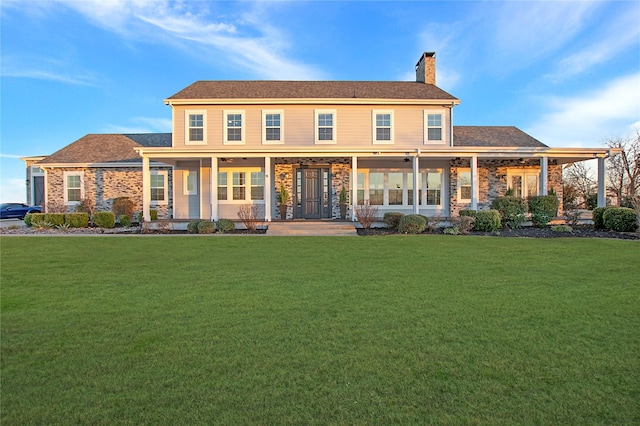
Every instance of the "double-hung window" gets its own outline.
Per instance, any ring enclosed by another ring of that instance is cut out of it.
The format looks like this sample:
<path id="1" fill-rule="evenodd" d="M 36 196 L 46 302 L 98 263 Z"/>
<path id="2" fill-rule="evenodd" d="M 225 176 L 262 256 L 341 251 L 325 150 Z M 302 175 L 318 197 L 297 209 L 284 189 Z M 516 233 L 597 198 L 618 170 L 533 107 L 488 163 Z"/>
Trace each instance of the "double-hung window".
<path id="1" fill-rule="evenodd" d="M 253 201 L 260 203 L 264 201 L 264 193 L 265 177 L 263 168 L 227 168 L 219 170 L 218 175 L 218 200 L 221 201 L 249 203 Z"/>
<path id="2" fill-rule="evenodd" d="M 315 110 L 315 144 L 333 144 L 337 142 L 336 137 L 336 114 L 335 110 Z"/>
<path id="3" fill-rule="evenodd" d="M 156 205 L 162 205 L 167 204 L 168 193 L 167 176 L 168 176 L 166 171 L 151 171 L 150 178 L 150 198 L 151 204 Z"/>
<path id="4" fill-rule="evenodd" d="M 232 172 L 232 186 L 233 200 L 246 200 L 246 172 Z"/>
<path id="5" fill-rule="evenodd" d="M 470 169 L 458 169 L 458 184 L 457 197 L 459 202 L 471 202 L 471 173 Z"/>
<path id="6" fill-rule="evenodd" d="M 373 169 L 358 173 L 358 204 L 362 204 L 367 200 L 371 205 L 384 206 L 412 206 L 414 202 L 414 172 L 396 169 Z M 418 192 L 417 196 L 419 205 L 434 208 L 442 207 L 441 195 L 443 174 L 441 169 L 425 169 L 419 173 L 417 178 L 418 186 Z"/>
<path id="7" fill-rule="evenodd" d="M 206 111 L 187 111 L 185 117 L 185 145 L 199 145 L 206 144 Z"/>
<path id="8" fill-rule="evenodd" d="M 84 197 L 84 172 L 81 171 L 77 172 L 64 172 L 64 203 L 67 205 L 72 205 L 80 203 Z"/>
<path id="9" fill-rule="evenodd" d="M 445 142 L 444 135 L 444 124 L 443 114 L 438 112 L 429 111 L 425 111 L 424 115 L 425 131 L 425 144 L 439 144 Z"/>
<path id="10" fill-rule="evenodd" d="M 393 129 L 393 111 L 373 111 L 373 115 L 372 119 L 373 123 L 373 127 L 372 131 L 374 144 L 393 144 L 394 140 Z"/>
<path id="11" fill-rule="evenodd" d="M 244 144 L 244 111 L 224 111 L 224 144 Z"/>
<path id="12" fill-rule="evenodd" d="M 227 172 L 218 172 L 218 200 L 227 200 L 228 198 L 228 187 Z"/>
<path id="13" fill-rule="evenodd" d="M 263 111 L 263 136 L 262 140 L 263 144 L 280 144 L 284 143 L 283 124 L 283 111 Z"/>

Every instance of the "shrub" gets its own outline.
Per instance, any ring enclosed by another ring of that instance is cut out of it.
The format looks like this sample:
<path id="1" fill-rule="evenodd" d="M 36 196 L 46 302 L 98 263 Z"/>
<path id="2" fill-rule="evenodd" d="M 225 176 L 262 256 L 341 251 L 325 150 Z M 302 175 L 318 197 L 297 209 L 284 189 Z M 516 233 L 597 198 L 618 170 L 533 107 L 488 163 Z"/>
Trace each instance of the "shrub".
<path id="1" fill-rule="evenodd" d="M 389 228 L 398 230 L 398 227 L 399 223 L 404 214 L 399 212 L 386 212 L 383 217 L 383 221 Z"/>
<path id="2" fill-rule="evenodd" d="M 44 216 L 44 221 L 47 222 L 53 226 L 58 226 L 64 224 L 64 213 L 45 213 Z"/>
<path id="3" fill-rule="evenodd" d="M 592 212 L 592 216 L 594 224 L 594 228 L 597 229 L 605 229 L 605 227 L 603 217 L 605 210 L 610 208 L 612 207 L 596 207 L 598 208 L 594 208 Z"/>
<path id="4" fill-rule="evenodd" d="M 124 215 L 132 217 L 134 212 L 134 204 L 132 200 L 128 197 L 118 197 L 113 200 L 112 207 L 112 211 L 116 217 Z"/>
<path id="5" fill-rule="evenodd" d="M 237 213 L 240 220 L 244 225 L 246 230 L 250 232 L 255 232 L 260 221 L 258 220 L 259 209 L 258 205 L 244 204 L 239 207 L 238 213 Z"/>
<path id="6" fill-rule="evenodd" d="M 401 218 L 398 225 L 398 232 L 405 234 L 417 234 L 421 233 L 426 229 L 427 223 L 423 216 L 415 214 L 409 214 L 411 215 L 406 215 Z"/>
<path id="7" fill-rule="evenodd" d="M 585 200 L 585 208 L 589 210 L 592 210 L 597 207 L 597 194 L 590 194 Z"/>
<path id="8" fill-rule="evenodd" d="M 638 227 L 636 212 L 632 209 L 624 207 L 614 207 L 610 208 L 607 208 L 603 214 L 604 228 L 620 232 L 634 232 Z"/>
<path id="9" fill-rule="evenodd" d="M 120 214 L 119 221 L 120 225 L 124 227 L 128 227 L 131 226 L 132 223 L 131 218 L 129 215 L 123 214 L 121 216 Z"/>
<path id="10" fill-rule="evenodd" d="M 151 221 L 158 220 L 158 211 L 154 209 L 151 209 L 150 212 L 150 219 Z M 138 214 L 138 222 L 143 222 L 143 213 L 141 210 Z"/>
<path id="11" fill-rule="evenodd" d="M 75 212 L 84 213 L 88 213 L 86 214 L 91 215 L 93 214 L 95 210 L 95 206 L 92 199 L 84 198 L 82 199 L 81 199 L 80 203 L 76 205 L 74 210 Z"/>
<path id="12" fill-rule="evenodd" d="M 89 214 L 82 212 L 78 212 L 76 213 L 66 213 L 64 216 L 65 224 L 68 224 L 70 228 L 84 228 L 88 227 L 89 223 Z"/>
<path id="13" fill-rule="evenodd" d="M 37 225 L 45 222 L 44 217 L 44 213 L 32 213 L 31 216 L 30 220 L 31 222 L 31 226 Z"/>
<path id="14" fill-rule="evenodd" d="M 509 196 L 505 196 L 501 197 L 497 197 L 492 201 L 491 208 L 498 211 L 501 217 L 502 224 L 511 228 L 520 228 L 525 221 L 526 205 L 525 200 L 519 197 Z"/>
<path id="15" fill-rule="evenodd" d="M 26 226 L 30 227 L 32 224 L 31 220 L 32 214 L 33 213 L 27 213 L 24 218 L 24 222 Z"/>
<path id="16" fill-rule="evenodd" d="M 464 210 L 460 210 L 459 215 L 461 217 L 466 217 L 464 216 L 472 217 L 476 218 L 477 211 L 472 209 L 462 209 Z"/>
<path id="17" fill-rule="evenodd" d="M 551 227 L 551 229 L 553 232 L 564 233 L 570 233 L 573 231 L 572 230 L 571 226 L 565 225 L 555 225 Z"/>
<path id="18" fill-rule="evenodd" d="M 217 223 L 217 228 L 220 233 L 224 233 L 229 232 L 235 230 L 235 224 L 232 220 L 228 219 L 219 219 Z"/>
<path id="19" fill-rule="evenodd" d="M 377 206 L 372 205 L 366 200 L 365 203 L 356 207 L 356 216 L 358 221 L 364 229 L 369 229 L 372 225 L 376 218 L 378 213 L 378 209 Z"/>
<path id="20" fill-rule="evenodd" d="M 556 214 L 558 207 L 558 198 L 553 195 L 547 195 L 545 196 L 530 196 L 527 201 L 528 209 L 531 214 L 531 219 L 534 226 L 539 227 L 546 226 Z"/>
<path id="21" fill-rule="evenodd" d="M 493 232 L 498 231 L 501 227 L 501 220 L 499 212 L 496 210 L 487 210 L 483 211 L 478 211 L 475 216 L 474 228 L 478 231 L 485 232 Z"/>
<path id="22" fill-rule="evenodd" d="M 197 224 L 197 229 L 199 234 L 213 234 L 215 231 L 215 223 L 212 221 L 202 220 Z"/>
<path id="23" fill-rule="evenodd" d="M 199 223 L 203 221 L 202 219 L 198 219 L 196 220 L 190 221 L 187 226 L 187 229 L 188 233 L 193 234 L 197 234 L 198 232 L 198 227 Z"/>
<path id="24" fill-rule="evenodd" d="M 95 225 L 101 228 L 115 228 L 115 215 L 111 212 L 102 211 L 94 213 L 93 217 L 93 221 Z"/>

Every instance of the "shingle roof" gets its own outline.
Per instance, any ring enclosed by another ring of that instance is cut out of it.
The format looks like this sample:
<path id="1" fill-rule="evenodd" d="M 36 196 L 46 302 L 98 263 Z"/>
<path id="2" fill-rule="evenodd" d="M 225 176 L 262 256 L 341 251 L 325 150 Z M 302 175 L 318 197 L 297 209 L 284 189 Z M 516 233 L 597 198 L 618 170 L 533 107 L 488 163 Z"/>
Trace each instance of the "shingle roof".
<path id="1" fill-rule="evenodd" d="M 546 147 L 548 146 L 519 129 L 513 126 L 453 126 L 453 138 L 454 146 L 493 147 Z"/>
<path id="2" fill-rule="evenodd" d="M 133 147 L 170 147 L 172 143 L 172 133 L 150 133 L 148 134 L 88 134 L 40 161 L 41 164 L 91 163 L 130 162 L 140 162 L 141 160 L 138 154 L 134 151 Z"/>
<path id="3" fill-rule="evenodd" d="M 168 100 L 192 99 L 196 100 L 217 99 L 315 99 L 393 99 L 438 100 L 456 100 L 458 99 L 434 85 L 415 82 L 382 82 L 360 81 L 197 81 L 169 98 Z"/>

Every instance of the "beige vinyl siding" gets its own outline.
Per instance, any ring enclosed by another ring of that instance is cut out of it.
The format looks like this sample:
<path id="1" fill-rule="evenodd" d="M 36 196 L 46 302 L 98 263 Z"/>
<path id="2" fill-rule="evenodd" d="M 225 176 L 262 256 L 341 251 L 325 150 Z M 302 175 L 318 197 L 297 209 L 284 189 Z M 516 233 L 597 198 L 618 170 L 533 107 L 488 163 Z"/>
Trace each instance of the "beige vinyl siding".
<path id="1" fill-rule="evenodd" d="M 199 149 L 208 148 L 236 150 L 240 147 L 248 149 L 262 147 L 262 135 L 263 129 L 262 110 L 283 110 L 284 148 L 308 148 L 316 146 L 321 150 L 333 149 L 366 148 L 373 146 L 372 135 L 372 111 L 381 109 L 394 111 L 394 144 L 388 147 L 412 149 L 424 147 L 424 110 L 441 112 L 443 116 L 443 135 L 447 144 L 449 136 L 449 110 L 445 108 L 399 105 L 279 105 L 267 104 L 263 105 L 245 105 L 187 106 L 174 106 L 174 147 Z M 206 127 L 207 145 L 185 145 L 185 113 L 190 110 L 207 110 Z M 315 110 L 336 110 L 336 123 L 335 132 L 337 143 L 323 146 L 315 144 Z M 243 131 L 245 143 L 241 145 L 223 145 L 224 121 L 223 113 L 225 111 L 244 111 Z"/>

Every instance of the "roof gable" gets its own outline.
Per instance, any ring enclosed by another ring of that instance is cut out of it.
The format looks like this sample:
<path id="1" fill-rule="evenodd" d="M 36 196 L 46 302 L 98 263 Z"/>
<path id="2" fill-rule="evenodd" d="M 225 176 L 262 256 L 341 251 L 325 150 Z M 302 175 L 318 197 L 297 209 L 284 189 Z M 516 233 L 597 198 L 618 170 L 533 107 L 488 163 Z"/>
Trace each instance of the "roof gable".
<path id="1" fill-rule="evenodd" d="M 197 81 L 179 92 L 168 98 L 167 101 L 180 100 L 267 99 L 391 99 L 414 100 L 442 100 L 453 101 L 457 99 L 434 85 L 415 82 L 380 82 L 358 81 Z"/>
<path id="2" fill-rule="evenodd" d="M 546 147 L 548 146 L 519 129 L 513 126 L 453 126 L 453 138 L 454 146 L 467 147 Z"/>
<path id="3" fill-rule="evenodd" d="M 89 134 L 79 139 L 40 161 L 39 164 L 64 164 L 83 163 L 81 164 L 124 162 L 140 162 L 141 160 L 134 147 L 171 147 L 172 133 L 150 133 L 148 134 Z"/>

